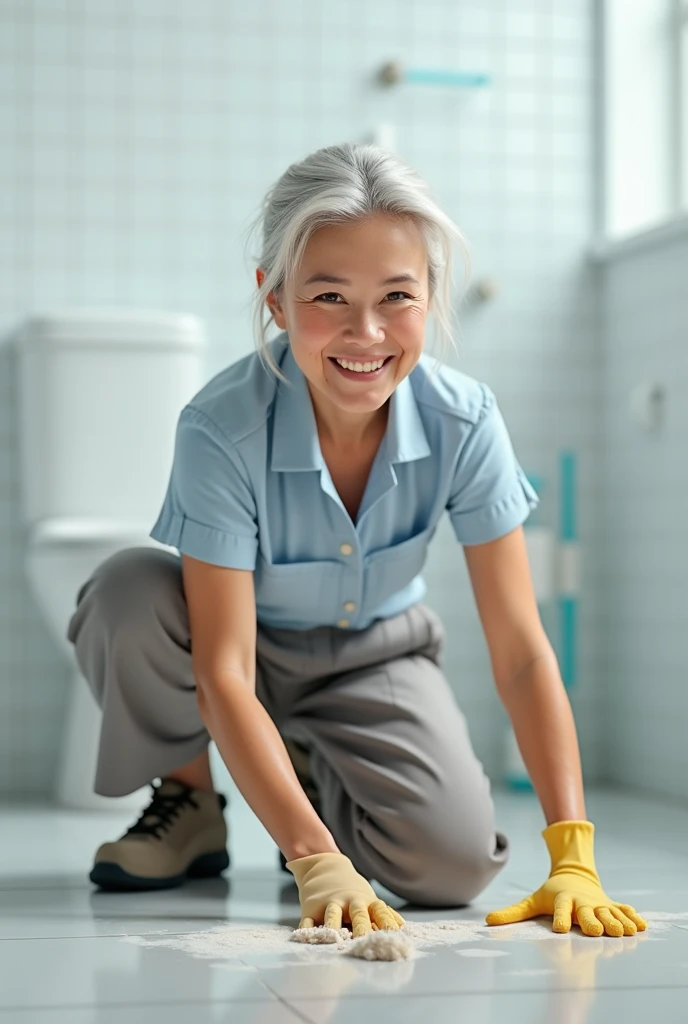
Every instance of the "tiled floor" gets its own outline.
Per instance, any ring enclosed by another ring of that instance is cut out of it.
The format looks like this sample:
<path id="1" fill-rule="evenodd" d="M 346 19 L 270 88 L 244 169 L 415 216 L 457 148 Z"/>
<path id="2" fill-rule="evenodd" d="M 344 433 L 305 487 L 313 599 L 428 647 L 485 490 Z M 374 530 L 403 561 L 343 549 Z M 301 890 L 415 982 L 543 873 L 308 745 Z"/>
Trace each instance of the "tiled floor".
<path id="1" fill-rule="evenodd" d="M 681 1022 L 688 1020 L 688 810 L 609 791 L 587 791 L 588 813 L 597 828 L 597 867 L 610 897 L 633 905 L 652 920 L 647 933 L 620 939 L 552 935 L 549 921 L 541 919 L 539 938 L 506 938 L 495 928 L 469 942 L 429 949 L 418 959 L 389 963 L 360 961 L 330 951 L 313 963 L 313 952 L 291 943 L 288 952 L 202 957 L 170 947 L 171 936 L 204 932 L 230 923 L 298 923 L 297 891 L 287 875 L 267 867 L 236 867 L 221 879 L 193 882 L 178 890 L 137 895 L 100 893 L 87 879 L 92 854 L 100 841 L 118 836 L 133 816 L 70 813 L 38 808 L 0 808 L 0 1024 L 199 1024 L 227 1022 L 234 1024 L 350 1024 L 404 1024 L 426 1018 L 437 1024 L 503 1022 L 537 1024 L 596 1024 L 606 1020 Z M 487 911 L 517 900 L 545 880 L 549 861 L 540 832 L 545 822 L 534 796 L 495 793 L 500 827 L 510 836 L 513 852 L 508 866 L 472 906 L 460 911 L 412 909 L 380 890 L 409 919 L 454 918 L 481 921 Z M 230 831 L 249 834 L 251 825 L 230 812 Z"/>

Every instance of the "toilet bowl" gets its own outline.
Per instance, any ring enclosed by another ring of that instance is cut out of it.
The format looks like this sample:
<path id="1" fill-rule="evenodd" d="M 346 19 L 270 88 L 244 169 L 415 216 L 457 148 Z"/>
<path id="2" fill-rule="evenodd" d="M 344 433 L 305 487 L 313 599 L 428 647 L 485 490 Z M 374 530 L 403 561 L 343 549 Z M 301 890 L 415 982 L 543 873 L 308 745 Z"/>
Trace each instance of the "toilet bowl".
<path id="1" fill-rule="evenodd" d="M 67 519 L 45 522 L 33 528 L 27 537 L 25 552 L 25 568 L 32 592 L 49 632 L 71 669 L 54 794 L 58 804 L 74 809 L 118 811 L 142 809 L 150 797 L 148 785 L 122 797 L 105 797 L 93 792 L 100 732 L 101 712 L 87 682 L 82 676 L 76 663 L 73 646 L 67 638 L 68 623 L 76 607 L 78 591 L 99 565 L 117 552 L 132 547 L 155 547 L 177 552 L 147 536 L 147 523 Z"/>
<path id="2" fill-rule="evenodd" d="M 151 794 L 147 786 L 123 797 L 103 797 L 93 792 L 102 714 L 77 664 L 67 631 L 80 587 L 105 559 L 130 547 L 155 547 L 173 551 L 148 536 L 162 506 L 173 463 L 176 428 L 180 412 L 202 386 L 206 344 L 203 323 L 193 315 L 154 310 L 73 308 L 31 317 L 17 339 L 21 502 L 25 532 L 25 568 L 30 587 L 45 624 L 72 670 L 65 719 L 55 723 L 62 731 L 60 760 L 54 786 L 55 801 L 70 808 L 108 810 L 143 809 Z"/>

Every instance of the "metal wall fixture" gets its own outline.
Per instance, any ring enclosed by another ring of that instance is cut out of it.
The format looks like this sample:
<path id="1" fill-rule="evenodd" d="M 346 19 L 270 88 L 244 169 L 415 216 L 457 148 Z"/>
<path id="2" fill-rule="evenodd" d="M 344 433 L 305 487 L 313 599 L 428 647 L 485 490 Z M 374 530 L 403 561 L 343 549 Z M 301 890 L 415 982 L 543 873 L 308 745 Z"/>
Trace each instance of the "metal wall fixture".
<path id="1" fill-rule="evenodd" d="M 465 72 L 449 69 L 435 69 L 406 67 L 399 60 L 393 60 L 384 64 L 378 75 L 379 80 L 383 85 L 391 86 L 403 83 L 429 85 L 445 85 L 464 88 L 483 87 L 491 84 L 491 75 L 481 72 Z"/>
<path id="2" fill-rule="evenodd" d="M 490 277 L 484 277 L 477 280 L 470 286 L 465 294 L 463 301 L 464 308 L 473 308 L 487 303 L 492 300 L 499 294 L 500 288 L 498 279 Z"/>

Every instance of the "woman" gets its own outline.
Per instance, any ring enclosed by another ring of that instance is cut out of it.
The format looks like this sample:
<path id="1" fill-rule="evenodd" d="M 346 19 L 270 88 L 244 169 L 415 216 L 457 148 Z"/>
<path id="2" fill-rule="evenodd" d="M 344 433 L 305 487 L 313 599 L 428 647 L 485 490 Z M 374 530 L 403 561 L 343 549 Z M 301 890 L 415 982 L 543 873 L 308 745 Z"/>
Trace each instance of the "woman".
<path id="1" fill-rule="evenodd" d="M 552 871 L 543 887 L 522 903 L 487 916 L 494 925 L 548 913 L 557 932 L 578 923 L 585 934 L 630 934 L 646 925 L 633 909 L 608 899 L 593 865 L 593 826 L 586 818 L 578 746 L 571 709 L 535 602 L 521 525 L 538 500 L 515 456 L 492 390 L 464 373 L 431 364 L 423 351 L 429 311 L 450 340 L 451 243 L 464 237 L 434 202 L 425 183 L 396 157 L 375 147 L 345 144 L 321 150 L 287 169 L 264 200 L 255 318 L 258 351 L 218 373 L 180 413 L 169 489 L 151 536 L 181 552 L 133 548 L 105 561 L 81 589 L 68 632 L 80 666 L 104 712 L 95 792 L 123 796 L 153 779 L 153 802 L 122 838 L 99 847 L 90 879 L 103 887 L 160 888 L 227 868 L 225 798 L 214 791 L 206 748 L 212 737 L 235 782 L 275 841 L 299 888 L 302 926 L 351 924 L 355 935 L 403 924 L 403 918 L 375 895 L 370 878 L 407 900 L 431 906 L 467 904 L 507 863 L 508 841 L 495 827 L 489 782 L 472 749 L 465 722 L 439 666 L 444 627 L 425 603 L 420 571 L 439 518 L 446 509 L 466 559 L 500 697 L 509 713 L 544 811 Z M 282 334 L 266 342 L 265 305 Z"/>

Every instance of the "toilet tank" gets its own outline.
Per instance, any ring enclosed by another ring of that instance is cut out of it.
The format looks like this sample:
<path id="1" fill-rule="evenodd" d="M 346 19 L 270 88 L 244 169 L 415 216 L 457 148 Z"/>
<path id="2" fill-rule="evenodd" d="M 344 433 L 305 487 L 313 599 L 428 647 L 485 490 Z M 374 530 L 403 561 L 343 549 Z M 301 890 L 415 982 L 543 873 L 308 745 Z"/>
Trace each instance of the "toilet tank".
<path id="1" fill-rule="evenodd" d="M 162 504 L 173 459 L 176 423 L 182 408 L 202 386 L 205 340 L 202 322 L 193 315 L 129 310 L 78 309 L 37 316 L 27 322 L 17 338 L 20 433 L 20 483 L 25 523 L 29 528 L 49 519 L 86 519 L 149 522 L 151 529 Z"/>

